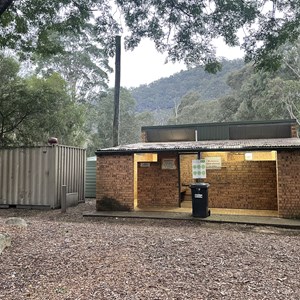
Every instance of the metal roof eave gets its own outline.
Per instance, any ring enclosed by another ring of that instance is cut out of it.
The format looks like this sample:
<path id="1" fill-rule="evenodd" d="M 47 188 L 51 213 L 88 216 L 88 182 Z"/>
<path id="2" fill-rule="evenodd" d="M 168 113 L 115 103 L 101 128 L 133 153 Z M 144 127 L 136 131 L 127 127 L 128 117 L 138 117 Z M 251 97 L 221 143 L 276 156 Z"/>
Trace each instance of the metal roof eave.
<path id="1" fill-rule="evenodd" d="M 130 149 L 102 150 L 98 150 L 94 153 L 98 156 L 111 155 L 128 155 L 142 153 L 155 153 L 178 152 L 182 153 L 201 152 L 221 152 L 228 151 L 232 152 L 237 151 L 266 151 L 264 150 L 273 151 L 282 151 L 287 150 L 291 151 L 296 150 L 300 150 L 300 145 L 287 146 L 257 146 L 235 147 L 226 147 L 218 148 L 198 147 L 186 148 L 180 149 L 182 148 L 154 149 Z"/>

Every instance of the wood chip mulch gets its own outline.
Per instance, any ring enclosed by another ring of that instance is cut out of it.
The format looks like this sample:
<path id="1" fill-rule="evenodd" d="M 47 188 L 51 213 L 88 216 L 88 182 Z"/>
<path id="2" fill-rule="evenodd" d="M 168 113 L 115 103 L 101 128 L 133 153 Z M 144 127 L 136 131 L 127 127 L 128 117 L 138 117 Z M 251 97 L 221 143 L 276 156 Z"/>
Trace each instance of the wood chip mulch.
<path id="1" fill-rule="evenodd" d="M 94 210 L 94 199 L 71 209 L 64 216 L 59 210 L 51 211 L 37 211 L 10 209 L 0 210 L 0 233 L 8 233 L 12 239 L 12 246 L 5 249 L 0 257 L 0 299 L 10 300 L 31 299 L 68 299 L 72 300 L 79 299 L 213 299 L 300 299 L 300 232 L 296 230 L 238 225 L 213 224 L 188 221 L 158 220 L 137 220 L 117 218 L 93 219 L 82 217 L 82 212 Z M 28 225 L 26 229 L 5 225 L 5 220 L 11 216 L 23 217 Z"/>

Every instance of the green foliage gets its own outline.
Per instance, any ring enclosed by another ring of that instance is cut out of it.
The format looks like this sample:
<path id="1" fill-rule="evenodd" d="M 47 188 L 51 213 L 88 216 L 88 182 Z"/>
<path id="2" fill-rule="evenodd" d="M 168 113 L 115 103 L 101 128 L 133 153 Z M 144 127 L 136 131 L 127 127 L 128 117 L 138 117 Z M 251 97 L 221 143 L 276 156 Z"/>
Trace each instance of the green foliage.
<path id="1" fill-rule="evenodd" d="M 278 69 L 283 57 L 275 52 L 287 42 L 295 42 L 299 36 L 299 29 L 300 21 L 299 14 L 300 4 L 298 0 L 279 0 L 275 1 L 253 0 L 246 1 L 242 0 L 213 1 L 179 0 L 160 1 L 154 0 L 114 0 L 117 9 L 111 7 L 112 1 L 106 0 L 63 0 L 45 1 L 39 0 L 17 1 L 1 1 L 13 3 L 0 11 L 0 43 L 1 47 L 13 49 L 24 55 L 34 52 L 45 56 L 49 56 L 66 51 L 64 47 L 54 35 L 58 33 L 62 38 L 70 33 L 87 35 L 96 42 L 100 43 L 105 49 L 105 54 L 114 55 L 114 37 L 122 31 L 120 19 L 124 20 L 124 24 L 129 31 L 129 35 L 125 37 L 126 49 L 134 49 L 144 37 L 152 39 L 158 51 L 167 53 L 168 59 L 172 61 L 184 61 L 188 66 L 205 65 L 207 71 L 215 73 L 220 67 L 220 62 L 216 57 L 215 48 L 212 42 L 217 38 L 222 38 L 228 46 L 240 46 L 245 50 L 247 60 L 256 62 L 256 66 L 265 70 Z M 246 36 L 240 45 L 238 34 L 242 29 Z"/>
<path id="2" fill-rule="evenodd" d="M 57 73 L 53 73 L 51 76 L 44 78 L 39 78 L 33 77 L 28 80 L 29 87 L 35 100 L 35 104 L 42 108 L 29 123 L 25 123 L 26 127 L 32 125 L 31 134 L 31 138 L 33 142 L 40 142 L 42 137 L 44 141 L 49 136 L 56 136 L 61 144 L 78 146 L 83 144 L 84 138 L 84 134 L 81 129 L 84 123 L 83 115 L 85 110 L 84 106 L 76 104 L 69 96 L 66 82 Z M 35 138 L 32 137 L 34 133 Z"/>
<path id="3" fill-rule="evenodd" d="M 118 23 L 113 19 L 112 12 L 109 1 L 97 0 L 81 0 L 77 1 L 69 0 L 59 0 L 51 1 L 31 0 L 29 1 L 15 1 L 0 17 L 0 43 L 1 47 L 15 50 L 23 57 L 35 53 L 45 58 L 65 51 L 65 45 L 60 41 L 65 37 L 73 34 L 81 37 L 88 36 L 90 40 L 94 41 L 107 46 L 107 53 L 113 49 L 113 37 L 120 29 Z M 97 17 L 94 16 L 97 11 Z"/>
<path id="4" fill-rule="evenodd" d="M 158 50 L 162 52 L 166 51 L 170 60 L 175 61 L 184 61 L 188 65 L 207 65 L 208 71 L 215 72 L 218 68 L 218 61 L 215 55 L 213 40 L 218 37 L 222 37 L 226 44 L 230 46 L 239 45 L 238 31 L 243 29 L 245 36 L 241 46 L 246 52 L 246 60 L 256 61 L 258 68 L 277 69 L 282 58 L 274 54 L 275 50 L 288 41 L 292 42 L 296 40 L 299 35 L 300 18 L 298 14 L 300 6 L 299 0 L 287 1 L 283 0 L 275 1 L 246 1 L 240 0 L 218 1 L 158 1 L 154 0 L 136 1 L 117 0 L 125 16 L 126 22 L 131 34 L 127 41 L 128 49 L 136 46 L 142 37 L 149 37 L 153 39 Z"/>
<path id="5" fill-rule="evenodd" d="M 58 37 L 65 50 L 63 53 L 58 53 L 46 58 L 40 55 L 34 55 L 34 61 L 37 65 L 36 70 L 37 74 L 45 75 L 57 72 L 65 79 L 68 84 L 68 89 L 73 101 L 84 103 L 85 102 L 94 102 L 98 95 L 107 88 L 107 81 L 108 77 L 106 72 L 111 70 L 108 64 L 108 60 L 103 51 L 99 46 L 94 44 L 90 41 L 88 36 L 84 36 L 76 34 L 70 34 L 62 38 Z"/>
<path id="6" fill-rule="evenodd" d="M 222 70 L 216 74 L 209 74 L 199 67 L 191 69 L 186 71 L 182 71 L 174 75 L 167 78 L 163 78 L 148 85 L 143 85 L 132 90 L 132 93 L 137 102 L 137 110 L 140 111 L 146 111 L 144 110 L 154 111 L 158 109 L 172 109 L 174 106 L 174 102 L 180 102 L 181 98 L 190 92 L 196 92 L 200 93 L 203 100 L 209 100 L 216 99 L 229 93 L 231 89 L 227 84 L 226 81 L 228 74 L 235 70 L 239 69 L 244 65 L 242 60 L 236 60 L 228 61 L 224 60 Z"/>
<path id="7" fill-rule="evenodd" d="M 193 106 L 197 101 L 201 101 L 201 94 L 200 96 L 199 92 L 189 92 L 189 93 L 183 96 L 180 103 L 178 110 L 178 113 L 181 113 L 184 108 L 189 106 Z"/>
<path id="8" fill-rule="evenodd" d="M 300 51 L 300 41 L 297 41 L 294 45 L 290 44 L 286 45 L 277 52 L 284 57 L 282 68 L 275 72 L 259 71 L 250 64 L 239 71 L 231 74 L 228 78 L 228 84 L 233 88 L 232 95 L 228 98 L 219 99 L 220 109 L 220 121 L 225 120 L 266 120 L 291 118 L 296 119 L 300 124 L 300 86 L 299 82 L 300 76 L 300 62 L 297 55 Z"/>
<path id="9" fill-rule="evenodd" d="M 218 61 L 212 61 L 214 62 L 210 62 L 206 63 L 205 68 L 204 68 L 206 72 L 213 74 L 215 74 L 220 71 L 221 71 L 222 67 L 222 64 Z"/>
<path id="10" fill-rule="evenodd" d="M 256 99 L 253 101 L 253 105 L 257 114 L 257 118 L 272 119 L 278 119 L 291 118 L 295 119 L 300 120 L 300 82 L 297 80 L 285 80 L 281 78 L 277 77 L 268 82 L 264 93 L 262 99 Z"/>
<path id="11" fill-rule="evenodd" d="M 120 92 L 120 123 L 119 138 L 120 144 L 129 143 L 135 140 L 135 124 L 134 120 L 135 116 L 135 102 L 128 90 L 122 88 Z M 98 114 L 98 120 L 97 124 L 98 128 L 98 132 L 100 139 L 100 143 L 98 147 L 107 147 L 112 146 L 112 130 L 113 118 L 114 106 L 113 108 L 114 100 L 114 90 L 109 90 L 106 97 L 103 97 L 97 108 Z"/>
<path id="12" fill-rule="evenodd" d="M 45 78 L 40 78 L 33 76 L 24 79 L 18 76 L 19 64 L 12 59 L 0 55 L 0 72 L 1 76 L 0 87 L 0 146 L 19 146 L 41 144 L 45 144 L 50 136 L 56 136 L 61 144 L 69 144 L 78 145 L 83 142 L 83 137 L 81 129 L 83 124 L 82 113 L 82 107 L 71 101 L 70 97 L 67 91 L 66 82 L 57 74 L 53 74 Z"/>
<path id="13" fill-rule="evenodd" d="M 217 120 L 218 104 L 217 100 L 206 101 L 202 101 L 201 99 L 197 100 L 194 104 L 183 107 L 181 111 L 177 118 L 178 119 L 172 118 L 169 119 L 169 124 L 187 124 L 202 123 L 215 122 L 219 120 Z"/>
<path id="14" fill-rule="evenodd" d="M 93 155 L 96 149 L 93 145 L 98 145 L 101 138 L 100 144 L 107 144 L 110 139 L 111 133 L 106 129 L 110 126 L 107 122 L 113 114 L 112 106 L 107 107 L 109 104 L 104 101 L 100 102 L 107 88 L 107 81 L 108 77 L 106 72 L 111 70 L 109 66 L 107 57 L 102 49 L 91 41 L 88 36 L 71 33 L 62 38 L 58 37 L 63 44 L 65 51 L 46 58 L 36 54 L 33 61 L 37 64 L 36 70 L 37 74 L 45 76 L 53 73 L 54 71 L 59 73 L 65 80 L 67 84 L 67 90 L 73 105 L 80 107 L 80 115 L 74 117 L 81 121 L 84 126 L 76 131 L 80 137 L 85 136 L 87 141 L 89 155 Z M 100 119 L 104 122 L 98 132 L 97 127 Z"/>
<path id="15" fill-rule="evenodd" d="M 217 100 L 218 102 L 217 106 L 218 106 L 217 112 L 215 117 L 218 122 L 223 122 L 234 121 L 236 117 L 234 117 L 240 105 L 240 101 L 233 95 L 228 95 Z"/>
<path id="16" fill-rule="evenodd" d="M 234 71 L 227 76 L 227 83 L 231 88 L 231 92 L 227 95 L 221 97 L 214 101 L 204 101 L 203 97 L 200 93 L 190 92 L 185 95 L 175 106 L 174 111 L 174 115 L 169 121 L 170 124 L 209 122 L 214 122 L 254 120 L 266 120 L 291 118 L 295 119 L 300 123 L 300 86 L 299 82 L 300 76 L 300 62 L 298 54 L 300 53 L 300 41 L 293 45 L 289 44 L 284 46 L 278 53 L 284 57 L 283 66 L 277 72 L 269 72 L 257 69 L 255 65 L 249 64 L 238 70 Z"/>
<path id="17" fill-rule="evenodd" d="M 91 113 L 89 116 L 89 130 L 91 134 L 88 144 L 87 151 L 88 155 L 94 155 L 95 151 L 101 148 L 112 147 L 113 142 L 112 141 L 114 102 L 114 90 L 110 89 L 105 96 L 103 96 L 88 109 Z M 136 113 L 135 108 L 135 101 L 132 96 L 130 91 L 124 88 L 121 88 L 120 93 L 120 121 L 119 138 L 120 144 L 136 143 L 140 141 L 141 130 L 141 126 L 146 125 L 154 125 L 153 117 L 150 112 Z"/>

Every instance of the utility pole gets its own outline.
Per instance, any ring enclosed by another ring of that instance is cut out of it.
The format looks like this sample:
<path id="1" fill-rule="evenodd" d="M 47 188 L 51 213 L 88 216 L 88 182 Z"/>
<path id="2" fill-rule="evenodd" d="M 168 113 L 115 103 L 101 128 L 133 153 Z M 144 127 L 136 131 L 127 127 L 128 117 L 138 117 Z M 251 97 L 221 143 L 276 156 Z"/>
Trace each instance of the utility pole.
<path id="1" fill-rule="evenodd" d="M 119 145 L 119 124 L 120 116 L 119 118 L 120 102 L 120 83 L 121 63 L 121 36 L 116 36 L 115 39 L 116 46 L 115 67 L 115 78 L 114 99 L 114 108 L 113 129 L 113 145 L 114 147 Z"/>

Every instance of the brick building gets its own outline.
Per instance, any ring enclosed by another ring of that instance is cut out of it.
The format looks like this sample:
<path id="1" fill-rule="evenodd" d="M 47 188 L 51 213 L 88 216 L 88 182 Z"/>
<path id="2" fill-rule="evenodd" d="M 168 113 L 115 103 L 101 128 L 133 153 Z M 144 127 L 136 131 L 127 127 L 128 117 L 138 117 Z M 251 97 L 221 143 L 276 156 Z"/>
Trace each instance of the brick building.
<path id="1" fill-rule="evenodd" d="M 196 180 L 192 178 L 192 160 L 201 158 L 206 160 L 206 177 L 203 181 L 210 183 L 209 194 L 209 208 L 218 208 L 268 210 L 277 211 L 279 217 L 294 218 L 300 217 L 300 140 L 297 136 L 297 125 L 295 120 L 277 120 L 279 121 L 219 123 L 142 127 L 142 143 L 97 150 L 97 200 L 107 195 L 132 208 L 167 207 L 179 207 L 186 201 L 191 200 L 189 185 Z"/>

